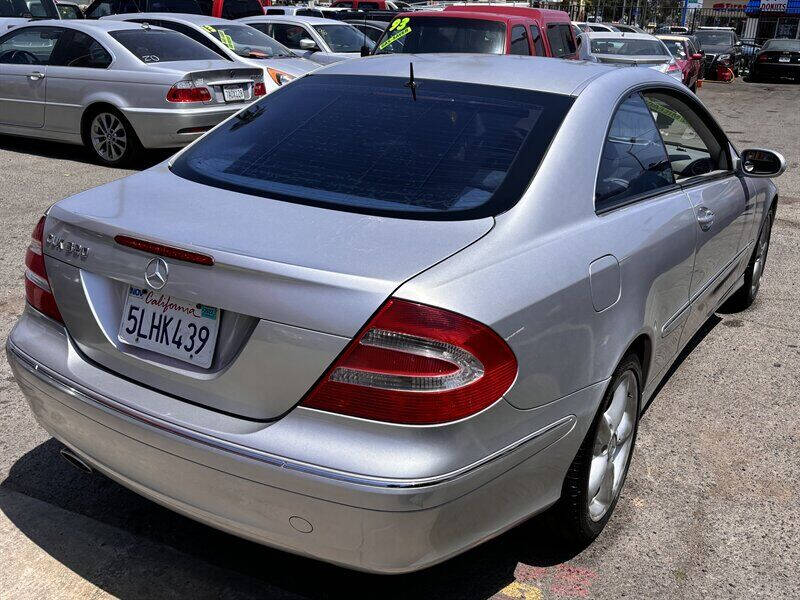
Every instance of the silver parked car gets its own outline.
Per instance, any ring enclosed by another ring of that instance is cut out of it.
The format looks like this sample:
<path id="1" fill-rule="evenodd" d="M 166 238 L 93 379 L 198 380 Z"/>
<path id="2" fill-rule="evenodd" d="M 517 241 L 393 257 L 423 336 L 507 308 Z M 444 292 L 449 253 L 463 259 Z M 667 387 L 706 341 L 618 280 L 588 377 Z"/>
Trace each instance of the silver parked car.
<path id="1" fill-rule="evenodd" d="M 515 56 L 433 54 L 422 57 L 391 55 L 342 62 L 299 79 L 247 108 L 162 165 L 57 202 L 37 224 L 26 258 L 27 307 L 6 342 L 9 363 L 39 422 L 65 445 L 64 456 L 187 516 L 252 540 L 353 568 L 384 573 L 413 571 L 446 559 L 548 509 L 561 539 L 578 548 L 592 541 L 608 522 L 623 486 L 634 449 L 639 416 L 682 348 L 717 307 L 744 308 L 755 300 L 767 256 L 778 193 L 768 177 L 784 171 L 783 157 L 767 150 L 736 150 L 704 106 L 680 83 L 654 70 Z"/>
<path id="2" fill-rule="evenodd" d="M 350 24 L 335 20 L 312 17 L 278 16 L 256 16 L 243 18 L 238 20 L 258 29 L 273 38 L 299 55 L 320 64 L 326 65 L 346 59 L 360 57 L 362 46 L 371 51 L 375 44 L 365 35 Z"/>
<path id="3" fill-rule="evenodd" d="M 283 45 L 256 29 L 248 25 L 224 19 L 202 15 L 170 13 L 129 13 L 103 17 L 104 20 L 116 20 L 140 23 L 146 23 L 179 32 L 193 39 L 218 54 L 221 58 L 252 67 L 261 68 L 264 72 L 264 80 L 268 92 L 272 91 L 285 83 L 320 67 L 318 63 L 299 57 Z"/>
<path id="4" fill-rule="evenodd" d="M 185 145 L 266 92 L 261 69 L 232 64 L 198 43 L 176 32 L 138 24 L 109 21 L 62 20 L 37 22 L 15 28 L 0 39 L 0 133 L 83 144 L 104 164 L 115 165 L 128 161 L 140 148 L 159 148 Z"/>
<path id="5" fill-rule="evenodd" d="M 56 3 L 54 0 L 2 0 L 0 3 L 0 36 L 7 32 L 8 30 L 21 25 L 29 24 L 32 20 L 51 19 L 58 19 L 62 18 Z"/>
<path id="6" fill-rule="evenodd" d="M 683 74 L 677 62 L 663 42 L 651 34 L 600 32 L 598 33 L 583 33 L 577 37 L 579 59 L 588 61 L 631 66 L 645 66 L 667 74 L 679 81 L 683 81 Z"/>

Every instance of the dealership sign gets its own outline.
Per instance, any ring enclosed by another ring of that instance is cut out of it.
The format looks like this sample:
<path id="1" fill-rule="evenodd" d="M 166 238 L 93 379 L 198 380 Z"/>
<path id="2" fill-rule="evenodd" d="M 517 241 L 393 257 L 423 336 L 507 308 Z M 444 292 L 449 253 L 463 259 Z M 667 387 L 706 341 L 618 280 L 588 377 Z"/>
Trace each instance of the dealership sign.
<path id="1" fill-rule="evenodd" d="M 760 7 L 761 11 L 774 12 L 785 12 L 787 8 L 787 0 L 778 0 L 774 1 L 761 2 Z"/>

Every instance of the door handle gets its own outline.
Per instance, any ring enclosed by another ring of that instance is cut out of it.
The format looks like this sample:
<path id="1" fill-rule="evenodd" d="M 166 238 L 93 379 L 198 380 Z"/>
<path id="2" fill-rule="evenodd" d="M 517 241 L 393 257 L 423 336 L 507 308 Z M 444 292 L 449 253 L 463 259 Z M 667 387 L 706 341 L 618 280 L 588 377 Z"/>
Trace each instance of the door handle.
<path id="1" fill-rule="evenodd" d="M 40 80 L 44 78 L 45 78 L 45 74 L 40 72 L 33 72 L 26 75 L 32 80 Z"/>
<path id="2" fill-rule="evenodd" d="M 714 220 L 714 213 L 706 207 L 702 206 L 697 209 L 697 220 L 700 227 L 703 231 L 708 231 L 712 227 Z"/>

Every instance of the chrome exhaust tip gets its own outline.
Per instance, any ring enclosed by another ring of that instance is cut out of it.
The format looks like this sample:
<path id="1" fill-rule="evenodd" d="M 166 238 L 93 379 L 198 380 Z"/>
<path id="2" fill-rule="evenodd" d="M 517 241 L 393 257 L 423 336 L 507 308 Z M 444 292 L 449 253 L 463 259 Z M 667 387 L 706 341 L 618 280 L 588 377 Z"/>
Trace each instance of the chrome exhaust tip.
<path id="1" fill-rule="evenodd" d="M 93 474 L 93 469 L 74 453 L 66 448 L 61 448 L 60 453 L 61 457 L 67 462 L 77 469 L 85 473 L 89 474 Z"/>

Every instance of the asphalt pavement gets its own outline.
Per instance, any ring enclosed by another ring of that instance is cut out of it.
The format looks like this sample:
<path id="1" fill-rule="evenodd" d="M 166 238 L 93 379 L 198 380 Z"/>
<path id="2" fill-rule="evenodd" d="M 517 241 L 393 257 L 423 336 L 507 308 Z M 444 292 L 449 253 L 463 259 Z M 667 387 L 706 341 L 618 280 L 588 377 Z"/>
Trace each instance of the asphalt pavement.
<path id="1" fill-rule="evenodd" d="M 83 475 L 58 457 L 59 444 L 37 426 L 4 358 L 0 358 L 0 599 L 123 598 L 503 598 L 535 600 L 557 598 L 796 598 L 800 596 L 800 517 L 797 506 L 800 461 L 800 143 L 800 85 L 737 83 L 708 83 L 698 92 L 739 148 L 764 146 L 785 153 L 790 169 L 778 182 L 781 195 L 765 277 L 756 304 L 744 313 L 715 315 L 694 339 L 644 416 L 629 477 L 614 517 L 597 542 L 576 556 L 559 556 L 536 519 L 442 565 L 414 575 L 383 577 L 359 574 L 240 540 L 186 519 L 140 497 L 101 476 Z M 23 256 L 36 220 L 49 205 L 64 197 L 130 173 L 96 166 L 80 148 L 0 136 L 0 247 L 0 340 L 4 340 L 23 307 Z M 147 157 L 142 168 L 165 158 L 162 154 Z"/>

